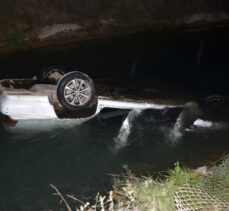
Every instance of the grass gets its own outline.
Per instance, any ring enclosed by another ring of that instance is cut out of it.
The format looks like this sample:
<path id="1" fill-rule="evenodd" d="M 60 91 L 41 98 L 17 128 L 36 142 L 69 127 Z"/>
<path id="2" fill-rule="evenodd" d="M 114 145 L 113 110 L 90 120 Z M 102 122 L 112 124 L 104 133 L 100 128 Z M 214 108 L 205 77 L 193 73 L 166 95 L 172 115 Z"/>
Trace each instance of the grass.
<path id="1" fill-rule="evenodd" d="M 92 205 L 82 202 L 73 196 L 66 195 L 69 199 L 74 200 L 77 204 L 82 203 L 76 208 L 71 208 L 68 204 L 64 197 L 55 186 L 51 186 L 55 190 L 55 194 L 58 195 L 65 204 L 68 211 L 78 210 L 87 211 L 94 211 L 98 210 L 103 211 L 107 210 L 114 211 L 131 211 L 129 210 L 138 211 L 176 211 L 176 206 L 174 198 L 180 188 L 191 187 L 197 188 L 204 195 L 198 195 L 195 191 L 191 198 L 189 192 L 181 196 L 182 200 L 188 199 L 189 206 L 201 206 L 195 210 L 228 210 L 229 202 L 229 156 L 225 156 L 219 165 L 214 165 L 208 168 L 205 166 L 194 170 L 181 168 L 178 162 L 175 164 L 174 169 L 170 170 L 167 174 L 155 179 L 151 176 L 147 177 L 142 177 L 140 178 L 133 175 L 129 169 L 125 175 L 114 177 L 114 190 L 110 192 L 108 196 L 101 196 L 98 194 L 96 198 L 96 202 Z"/>
<path id="2" fill-rule="evenodd" d="M 129 199 L 121 206 L 128 207 L 131 211 L 131 209 L 142 210 L 153 210 L 170 211 L 175 210 L 174 194 L 178 187 L 188 184 L 198 186 L 202 185 L 203 181 L 202 177 L 198 176 L 194 171 L 190 170 L 183 170 L 179 165 L 179 163 L 176 163 L 174 169 L 169 171 L 168 175 L 164 176 L 163 180 L 159 178 L 155 179 L 149 176 L 149 177 L 138 178 L 133 176 L 129 176 L 123 181 L 116 181 L 115 190 L 119 192 L 123 195 Z"/>

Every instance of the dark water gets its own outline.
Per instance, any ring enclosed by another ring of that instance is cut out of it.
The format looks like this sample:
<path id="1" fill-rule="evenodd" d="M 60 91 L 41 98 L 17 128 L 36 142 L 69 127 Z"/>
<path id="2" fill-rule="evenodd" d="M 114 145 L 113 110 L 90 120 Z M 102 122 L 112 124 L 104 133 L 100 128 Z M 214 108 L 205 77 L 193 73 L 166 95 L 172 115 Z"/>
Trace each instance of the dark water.
<path id="1" fill-rule="evenodd" d="M 125 116 L 120 116 L 107 119 L 94 118 L 86 122 L 67 129 L 61 128 L 57 128 L 47 132 L 40 132 L 36 134 L 25 133 L 21 135 L 17 134 L 9 133 L 1 129 L 0 156 L 0 210 L 60 210 L 59 199 L 52 195 L 53 191 L 48 184 L 53 184 L 63 193 L 72 194 L 86 201 L 89 198 L 93 198 L 97 192 L 106 192 L 112 189 L 112 178 L 111 174 L 120 174 L 125 170 L 122 168 L 127 166 L 137 175 L 141 175 L 154 174 L 158 171 L 164 171 L 172 168 L 174 163 L 178 161 L 185 167 L 196 167 L 211 163 L 227 153 L 229 153 L 229 131 L 226 123 L 222 125 L 221 129 L 214 127 L 210 129 L 197 129 L 192 132 L 182 132 L 182 136 L 173 138 L 168 136 L 169 132 L 174 129 L 174 125 L 181 111 L 176 109 L 169 111 L 144 111 L 131 120 L 130 131 L 127 141 L 128 145 L 117 150 L 117 143 L 115 142 Z"/>

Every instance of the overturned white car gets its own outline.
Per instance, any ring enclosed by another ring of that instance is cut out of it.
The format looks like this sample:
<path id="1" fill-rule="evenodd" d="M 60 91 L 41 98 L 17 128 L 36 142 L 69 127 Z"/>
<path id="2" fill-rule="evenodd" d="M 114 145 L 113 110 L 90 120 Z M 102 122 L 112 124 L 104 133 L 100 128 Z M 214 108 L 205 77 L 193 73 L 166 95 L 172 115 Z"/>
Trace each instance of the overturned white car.
<path id="1" fill-rule="evenodd" d="M 8 127 L 19 127 L 21 121 L 30 120 L 44 120 L 42 124 L 43 124 L 45 120 L 58 119 L 70 119 L 84 121 L 93 117 L 99 113 L 102 109 L 106 108 L 130 110 L 135 109 L 145 109 L 149 108 L 156 109 L 161 109 L 167 107 L 171 107 L 184 106 L 182 105 L 171 105 L 146 101 L 121 98 L 115 98 L 108 96 L 102 96 L 104 95 L 97 96 L 95 86 L 93 81 L 89 76 L 84 73 L 77 71 L 70 72 L 66 74 L 64 72 L 61 68 L 55 67 L 49 67 L 42 72 L 41 76 L 35 79 L 8 79 L 0 80 L 0 111 L 4 117 L 4 124 Z M 30 124 L 22 124 L 29 128 Z"/>

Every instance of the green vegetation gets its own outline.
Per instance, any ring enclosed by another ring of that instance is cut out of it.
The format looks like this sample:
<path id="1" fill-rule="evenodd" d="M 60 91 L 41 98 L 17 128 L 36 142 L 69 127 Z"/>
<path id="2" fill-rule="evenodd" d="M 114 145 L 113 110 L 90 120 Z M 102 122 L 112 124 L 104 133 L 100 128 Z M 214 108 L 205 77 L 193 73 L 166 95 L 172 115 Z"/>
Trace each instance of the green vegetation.
<path id="1" fill-rule="evenodd" d="M 223 211 L 228 210 L 229 206 L 229 155 L 222 160 L 220 165 L 214 165 L 208 169 L 206 166 L 194 170 L 186 169 L 182 169 L 178 163 L 176 163 L 174 169 L 169 171 L 168 174 L 163 176 L 163 179 L 160 178 L 154 179 L 151 176 L 139 178 L 135 176 L 128 170 L 126 175 L 117 177 L 114 178 L 114 191 L 110 192 L 109 196 L 96 196 L 96 203 L 92 206 L 88 203 L 82 203 L 77 210 L 83 210 L 87 211 L 100 210 L 102 211 L 107 210 L 116 211 L 127 210 L 146 211 L 150 210 L 155 211 L 164 211 L 187 210 L 210 210 Z M 57 195 L 61 197 L 61 199 L 65 204 L 68 211 L 74 210 L 69 206 L 67 202 L 54 186 L 51 187 L 55 189 Z M 74 197 L 66 195 L 67 197 L 76 202 L 80 201 Z"/>
<path id="2" fill-rule="evenodd" d="M 224 205 L 222 209 L 223 211 L 229 204 L 229 156 L 218 166 L 215 165 L 208 169 L 205 167 L 198 168 L 197 170 L 183 169 L 176 162 L 174 169 L 169 171 L 168 175 L 163 178 L 165 179 L 154 179 L 150 177 L 137 178 L 129 175 L 125 180 L 119 181 L 115 189 L 127 198 L 126 202 L 121 202 L 123 207 L 128 207 L 129 210 L 144 210 L 167 211 L 171 211 L 176 210 L 175 195 L 176 193 L 179 200 L 189 201 L 184 208 L 193 208 L 192 206 L 198 202 L 202 202 L 198 210 L 207 209 L 214 205 L 219 210 L 221 210 L 217 203 L 208 201 L 210 197 L 211 201 L 215 198 Z M 182 192 L 179 192 L 179 188 L 182 188 Z M 209 207 L 204 205 L 205 203 L 209 204 Z M 209 197 L 206 197 L 205 194 L 209 194 Z M 189 187 L 192 187 L 191 193 Z M 202 192 L 198 192 L 200 189 Z"/>
<path id="3" fill-rule="evenodd" d="M 124 195 L 129 199 L 125 204 L 125 206 L 134 208 L 141 210 L 161 210 L 165 211 L 171 210 L 175 210 L 174 195 L 177 188 L 185 184 L 189 183 L 193 185 L 201 185 L 203 179 L 194 172 L 190 170 L 182 170 L 177 162 L 174 169 L 170 171 L 168 175 L 163 180 L 159 179 L 154 179 L 151 177 L 145 177 L 141 178 L 131 177 L 130 176 L 121 183 L 119 182 L 116 189 L 118 191 Z"/>

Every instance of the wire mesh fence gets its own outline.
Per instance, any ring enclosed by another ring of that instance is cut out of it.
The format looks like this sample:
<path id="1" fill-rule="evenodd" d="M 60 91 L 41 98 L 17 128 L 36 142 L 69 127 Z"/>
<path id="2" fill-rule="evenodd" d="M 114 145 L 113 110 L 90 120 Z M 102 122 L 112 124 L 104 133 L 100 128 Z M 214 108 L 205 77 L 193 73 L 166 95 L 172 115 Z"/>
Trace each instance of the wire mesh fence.
<path id="1" fill-rule="evenodd" d="M 174 197 L 177 211 L 229 211 L 229 200 L 226 200 L 212 193 L 208 193 L 207 190 L 200 188 L 187 185 L 187 186 L 180 187 L 175 193 Z"/>
<path id="2" fill-rule="evenodd" d="M 188 184 L 178 188 L 174 195 L 174 198 L 177 211 L 229 211 L 229 156 L 227 156 L 220 165 L 215 165 L 209 169 L 203 172 L 205 173 L 199 176 L 203 178 L 203 183 L 199 186 L 195 186 Z"/>

